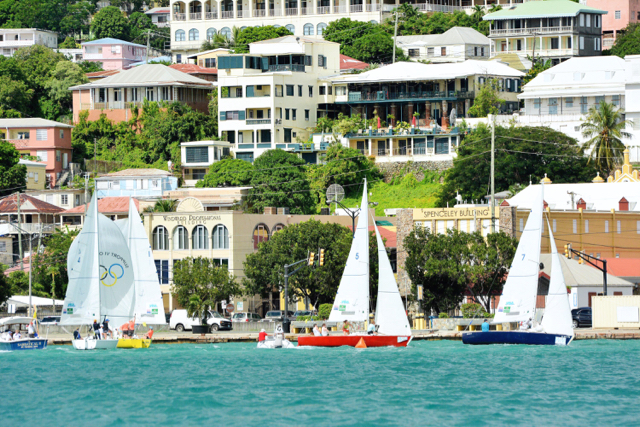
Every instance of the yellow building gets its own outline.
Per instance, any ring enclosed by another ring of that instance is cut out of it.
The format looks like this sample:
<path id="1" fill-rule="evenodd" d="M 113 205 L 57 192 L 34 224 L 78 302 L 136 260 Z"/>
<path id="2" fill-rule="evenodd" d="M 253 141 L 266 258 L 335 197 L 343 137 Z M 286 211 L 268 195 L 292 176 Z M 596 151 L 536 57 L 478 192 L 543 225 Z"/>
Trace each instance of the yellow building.
<path id="1" fill-rule="evenodd" d="M 218 55 L 227 55 L 230 51 L 229 49 L 221 48 L 200 52 L 187 56 L 187 60 L 186 62 L 195 64 L 205 68 L 211 68 L 218 69 Z"/>
<path id="2" fill-rule="evenodd" d="M 27 169 L 27 173 L 26 186 L 27 190 L 44 190 L 46 182 L 46 164 L 29 160 L 21 159 L 19 161 L 19 165 L 25 165 Z"/>

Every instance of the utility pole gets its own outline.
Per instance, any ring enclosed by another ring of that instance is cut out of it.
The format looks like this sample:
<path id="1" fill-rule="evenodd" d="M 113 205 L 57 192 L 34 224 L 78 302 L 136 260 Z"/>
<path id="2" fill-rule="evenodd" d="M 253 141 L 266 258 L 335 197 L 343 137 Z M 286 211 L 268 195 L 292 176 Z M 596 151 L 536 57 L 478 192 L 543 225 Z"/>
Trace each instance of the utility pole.
<path id="1" fill-rule="evenodd" d="M 19 256 L 20 268 L 22 272 L 24 269 L 23 261 L 22 248 L 22 235 L 21 220 L 20 199 L 20 193 L 18 190 L 17 197 L 17 208 L 18 220 L 19 242 Z"/>
<path id="2" fill-rule="evenodd" d="M 495 233 L 495 181 L 495 117 L 493 114 L 489 114 L 489 119 L 491 123 L 491 163 L 490 167 L 491 187 L 491 233 Z"/>
<path id="3" fill-rule="evenodd" d="M 29 250 L 30 254 L 29 275 L 29 308 L 28 317 L 31 317 L 32 313 L 32 278 L 33 260 L 32 243 L 32 239 L 33 235 L 29 234 Z M 54 308 L 55 310 L 55 306 L 54 304 Z"/>
<path id="4" fill-rule="evenodd" d="M 149 28 L 147 31 L 147 36 L 146 51 L 146 55 L 145 64 L 148 64 L 149 55 L 150 43 L 150 34 L 151 30 Z"/>
<path id="5" fill-rule="evenodd" d="M 395 14 L 395 18 L 394 35 L 393 54 L 392 63 L 395 63 L 396 49 L 397 32 L 398 24 L 398 12 L 396 9 Z"/>

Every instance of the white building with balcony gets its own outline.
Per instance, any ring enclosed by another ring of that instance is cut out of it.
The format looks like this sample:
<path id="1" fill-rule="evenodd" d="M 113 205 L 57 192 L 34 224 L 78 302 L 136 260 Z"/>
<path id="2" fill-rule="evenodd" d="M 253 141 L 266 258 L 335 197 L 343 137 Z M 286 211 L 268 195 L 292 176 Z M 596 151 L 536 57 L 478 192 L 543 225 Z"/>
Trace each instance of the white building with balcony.
<path id="1" fill-rule="evenodd" d="M 169 172 L 152 168 L 143 168 L 141 169 L 128 169 L 103 175 L 95 179 L 96 190 L 98 198 L 111 197 L 134 197 L 138 199 L 155 199 L 164 197 L 166 192 L 174 190 L 178 188 L 178 180 Z"/>
<path id="2" fill-rule="evenodd" d="M 155 7 L 150 9 L 144 13 L 151 18 L 152 21 L 157 27 L 162 28 L 169 27 L 170 23 L 171 9 L 168 7 Z"/>
<path id="3" fill-rule="evenodd" d="M 22 28 L 20 29 L 0 29 L 0 54 L 6 57 L 10 57 L 20 48 L 35 45 L 42 45 L 56 50 L 58 46 L 58 34 L 54 32 L 32 28 Z"/>
<path id="4" fill-rule="evenodd" d="M 218 56 L 219 113 L 219 134 L 222 139 L 230 142 L 236 157 L 250 161 L 269 149 L 277 148 L 288 149 L 299 152 L 306 161 L 313 163 L 317 161 L 316 149 L 296 142 L 298 138 L 307 142 L 311 129 L 316 126 L 318 104 L 327 102 L 327 93 L 331 96 L 331 85 L 318 80 L 340 74 L 339 44 L 318 39 L 292 36 L 252 43 L 249 54 Z"/>
<path id="5" fill-rule="evenodd" d="M 397 37 L 397 45 L 403 50 L 404 54 L 408 56 L 415 61 L 422 60 L 434 63 L 457 62 L 462 62 L 468 59 L 489 59 L 491 40 L 473 28 L 463 27 L 454 27 L 442 34 L 417 35 L 413 36 L 401 36 Z"/>
<path id="6" fill-rule="evenodd" d="M 181 143 L 181 166 L 184 185 L 188 187 L 194 187 L 199 179 L 200 181 L 208 171 L 209 166 L 225 157 L 230 155 L 231 144 L 226 141 L 219 141 L 210 140 L 206 141 L 197 141 Z"/>
<path id="7" fill-rule="evenodd" d="M 600 55 L 602 50 L 602 15 L 608 12 L 568 0 L 549 0 L 547 1 L 530 1 L 492 13 L 485 15 L 483 19 L 491 22 L 489 38 L 492 42 L 492 56 L 501 56 L 515 53 L 522 59 L 535 56 L 550 60 L 555 64 L 575 56 L 589 56 Z"/>

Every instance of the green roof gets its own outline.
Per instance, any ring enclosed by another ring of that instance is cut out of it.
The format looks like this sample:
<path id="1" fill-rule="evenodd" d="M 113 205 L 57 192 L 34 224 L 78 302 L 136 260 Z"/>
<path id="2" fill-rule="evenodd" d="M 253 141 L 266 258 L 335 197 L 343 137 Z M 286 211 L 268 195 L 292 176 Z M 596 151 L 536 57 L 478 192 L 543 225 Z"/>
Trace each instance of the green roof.
<path id="1" fill-rule="evenodd" d="M 530 1 L 511 7 L 505 8 L 499 11 L 485 15 L 483 19 L 488 21 L 495 20 L 538 18 L 569 17 L 573 17 L 582 12 L 588 13 L 607 14 L 607 11 L 605 11 L 577 3 L 570 0 L 545 0 L 543 1 Z"/>

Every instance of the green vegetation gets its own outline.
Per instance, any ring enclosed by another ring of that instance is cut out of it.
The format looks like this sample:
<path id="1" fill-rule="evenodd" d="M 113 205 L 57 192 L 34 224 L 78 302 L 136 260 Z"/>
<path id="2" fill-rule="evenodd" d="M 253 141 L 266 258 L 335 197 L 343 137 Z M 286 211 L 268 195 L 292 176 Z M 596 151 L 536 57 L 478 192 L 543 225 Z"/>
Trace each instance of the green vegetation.
<path id="1" fill-rule="evenodd" d="M 35 28 L 53 31 L 64 36 L 89 32 L 89 24 L 91 16 L 96 10 L 96 0 L 1 0 L 0 5 L 0 28 Z"/>
<path id="2" fill-rule="evenodd" d="M 481 85 L 478 91 L 472 107 L 468 111 L 469 115 L 473 117 L 486 117 L 490 114 L 498 114 L 500 111 L 500 107 L 505 103 L 504 99 L 500 98 L 498 90 L 498 82 L 496 79 L 489 78 L 486 82 Z"/>
<path id="3" fill-rule="evenodd" d="M 253 169 L 253 165 L 245 160 L 230 158 L 225 158 L 211 165 L 208 172 L 203 179 L 197 182 L 196 187 L 203 188 L 245 186 L 249 185 L 251 181 Z"/>
<path id="4" fill-rule="evenodd" d="M 32 281 L 36 290 L 40 296 L 49 297 L 56 295 L 61 296 L 65 295 L 68 282 L 67 265 L 65 261 L 72 242 L 79 233 L 78 230 L 71 231 L 57 228 L 53 234 L 42 241 L 45 247 L 45 252 L 34 254 L 33 265 Z"/>
<path id="5" fill-rule="evenodd" d="M 536 77 L 542 72 L 546 70 L 551 68 L 552 66 L 551 60 L 545 60 L 538 58 L 531 58 L 533 64 L 530 70 L 526 74 L 523 78 L 522 85 L 524 85 L 528 83 Z"/>
<path id="6" fill-rule="evenodd" d="M 0 196 L 5 196 L 17 191 L 23 191 L 27 173 L 26 166 L 19 164 L 20 154 L 12 144 L 4 140 L 0 140 Z"/>
<path id="7" fill-rule="evenodd" d="M 636 23 L 629 23 L 625 29 L 618 32 L 614 44 L 610 50 L 610 54 L 623 58 L 628 55 L 636 55 L 640 54 L 640 24 Z"/>
<path id="8" fill-rule="evenodd" d="M 397 9 L 400 14 L 398 20 L 398 35 L 401 36 L 431 34 L 441 34 L 453 27 L 470 27 L 475 29 L 485 35 L 489 35 L 489 22 L 481 20 L 485 13 L 482 7 L 475 8 L 474 13 L 470 15 L 463 11 L 424 13 L 417 10 L 410 3 L 406 3 L 399 6 Z M 393 15 L 381 25 L 388 34 L 393 35 L 395 22 L 395 18 Z"/>
<path id="9" fill-rule="evenodd" d="M 254 42 L 276 38 L 288 35 L 294 35 L 289 30 L 284 27 L 264 26 L 260 26 L 258 27 L 248 27 L 238 33 L 237 37 L 234 41 L 234 53 L 249 53 L 249 44 Z"/>
<path id="10" fill-rule="evenodd" d="M 12 286 L 10 280 L 4 273 L 5 269 L 4 265 L 0 264 L 0 304 L 4 304 L 13 294 Z"/>
<path id="11" fill-rule="evenodd" d="M 59 50 L 60 49 L 76 49 L 82 47 L 78 44 L 77 44 L 73 37 L 67 36 L 63 42 L 58 45 Z"/>
<path id="12" fill-rule="evenodd" d="M 482 305 L 477 303 L 466 303 L 461 305 L 461 311 L 463 315 L 463 318 L 485 318 L 491 316 L 490 314 L 486 312 Z"/>
<path id="13" fill-rule="evenodd" d="M 593 163 L 588 164 L 588 159 L 579 155 L 577 141 L 562 133 L 546 127 L 506 127 L 496 126 L 495 137 L 495 188 L 496 192 L 507 190 L 515 184 L 524 184 L 530 181 L 537 183 L 546 175 L 556 183 L 589 182 L 596 176 L 596 169 Z M 437 206 L 455 205 L 456 193 L 460 194 L 463 200 L 480 200 L 489 193 L 491 132 L 488 126 L 481 124 L 466 137 L 457 150 L 458 156 L 453 161 L 453 167 L 445 172 L 444 183 L 438 195 Z"/>
<path id="14" fill-rule="evenodd" d="M 624 111 L 612 104 L 602 101 L 599 105 L 591 107 L 585 120 L 581 125 L 582 135 L 586 138 L 591 138 L 579 148 L 579 154 L 584 155 L 587 150 L 592 150 L 589 158 L 589 162 L 594 161 L 597 169 L 607 174 L 611 173 L 622 163 L 623 157 L 623 153 L 626 147 L 622 139 L 624 138 L 629 139 L 633 136 L 624 129 L 628 126 L 632 126 L 633 122 L 624 118 Z"/>

